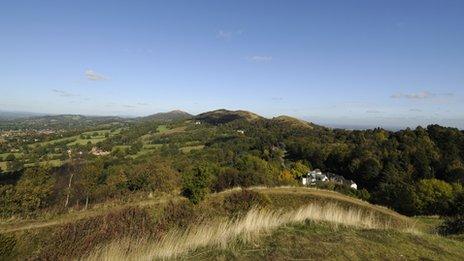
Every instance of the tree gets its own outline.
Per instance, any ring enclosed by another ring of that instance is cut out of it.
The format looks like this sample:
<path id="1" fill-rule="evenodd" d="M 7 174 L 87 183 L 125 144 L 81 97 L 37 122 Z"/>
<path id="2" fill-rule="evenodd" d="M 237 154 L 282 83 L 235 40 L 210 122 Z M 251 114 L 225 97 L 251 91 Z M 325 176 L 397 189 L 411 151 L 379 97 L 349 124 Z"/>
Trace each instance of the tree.
<path id="1" fill-rule="evenodd" d="M 182 194 L 189 199 L 192 203 L 197 204 L 209 193 L 210 189 L 209 189 L 212 182 L 213 172 L 213 168 L 207 164 L 203 163 L 195 167 L 190 171 L 185 174 L 183 178 L 183 183 Z"/>
<path id="2" fill-rule="evenodd" d="M 440 180 L 434 179 L 423 179 L 418 182 L 416 186 L 416 192 L 419 200 L 418 205 L 423 214 L 445 214 L 448 210 L 453 198 L 453 188 L 450 184 Z"/>
<path id="3" fill-rule="evenodd" d="M 99 181 L 102 173 L 103 165 L 100 161 L 95 163 L 86 163 L 80 170 L 76 176 L 76 188 L 85 199 L 85 208 L 87 210 L 90 199 L 95 196 L 98 186 Z"/>
<path id="4" fill-rule="evenodd" d="M 11 153 L 12 154 L 7 155 L 6 159 L 4 160 L 8 161 L 12 161 L 16 160 L 16 156 L 15 155 Z"/>
<path id="5" fill-rule="evenodd" d="M 7 163 L 7 167 L 8 171 L 16 171 L 21 170 L 24 166 L 24 164 L 20 161 L 15 158 L 15 159 L 11 160 L 13 161 L 8 161 Z"/>
<path id="6" fill-rule="evenodd" d="M 178 188 L 179 183 L 179 173 L 171 167 L 169 163 L 164 161 L 160 158 L 153 158 L 150 162 L 142 164 L 138 164 L 126 173 L 128 189 L 132 191 L 141 190 L 149 192 L 155 191 L 162 192 L 170 192 L 176 188 Z"/>
<path id="7" fill-rule="evenodd" d="M 464 184 L 464 167 L 457 167 L 455 168 L 454 168 L 449 171 L 448 172 L 446 177 L 449 182 L 454 182 Z"/>
<path id="8" fill-rule="evenodd" d="M 38 167 L 34 168 L 28 168 L 24 173 L 20 179 L 15 187 L 15 194 L 19 204 L 21 212 L 29 214 L 35 211 L 44 207 L 48 204 L 53 191 L 53 187 L 55 180 L 50 174 L 50 168 L 46 167 Z"/>
<path id="9" fill-rule="evenodd" d="M 300 178 L 309 172 L 309 167 L 304 164 L 300 161 L 299 161 L 292 165 L 291 172 L 293 176 L 299 179 Z"/>
<path id="10" fill-rule="evenodd" d="M 362 186 L 365 187 L 369 189 L 373 189 L 374 188 L 378 178 L 381 169 L 381 165 L 380 164 L 376 159 L 373 158 L 369 158 L 364 160 L 360 163 L 358 170 L 359 177 L 357 177 L 357 179 Z"/>

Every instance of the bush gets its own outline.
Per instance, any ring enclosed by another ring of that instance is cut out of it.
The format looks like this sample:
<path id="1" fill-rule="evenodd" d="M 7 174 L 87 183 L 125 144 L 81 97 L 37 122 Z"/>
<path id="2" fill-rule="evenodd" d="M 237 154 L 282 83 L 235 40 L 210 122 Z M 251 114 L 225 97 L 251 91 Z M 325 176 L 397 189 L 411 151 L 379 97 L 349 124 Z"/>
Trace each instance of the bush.
<path id="1" fill-rule="evenodd" d="M 261 207 L 265 206 L 269 203 L 269 199 L 265 196 L 257 192 L 250 190 L 242 190 L 231 194 L 224 199 L 224 208 L 227 212 L 229 216 L 237 216 L 248 212 L 252 207 L 257 206 L 261 206 Z"/>
<path id="2" fill-rule="evenodd" d="M 438 229 L 441 234 L 445 235 L 464 234 L 464 216 L 462 213 L 461 215 L 447 218 L 444 222 Z"/>
<path id="3" fill-rule="evenodd" d="M 192 203 L 197 204 L 209 193 L 209 189 L 212 182 L 213 172 L 211 167 L 205 164 L 196 167 L 185 175 L 183 182 L 182 195 L 188 198 Z"/>
<path id="4" fill-rule="evenodd" d="M 15 246 L 16 246 L 16 241 L 14 237 L 5 235 L 4 234 L 0 234 L 0 260 L 6 260 L 13 254 Z"/>
<path id="5" fill-rule="evenodd" d="M 45 247 L 39 255 L 38 260 L 67 260 L 84 255 L 89 252 L 97 246 L 114 240 L 126 238 L 138 238 L 149 237 L 153 233 L 155 226 L 153 219 L 148 212 L 142 209 L 134 207 L 131 207 L 109 213 L 105 215 L 94 217 L 66 224 L 56 228 L 45 243 Z"/>
<path id="6" fill-rule="evenodd" d="M 417 185 L 416 192 L 419 202 L 419 207 L 423 214 L 444 214 L 448 211 L 453 198 L 453 187 L 448 183 L 440 180 L 434 179 L 424 179 L 419 181 Z"/>

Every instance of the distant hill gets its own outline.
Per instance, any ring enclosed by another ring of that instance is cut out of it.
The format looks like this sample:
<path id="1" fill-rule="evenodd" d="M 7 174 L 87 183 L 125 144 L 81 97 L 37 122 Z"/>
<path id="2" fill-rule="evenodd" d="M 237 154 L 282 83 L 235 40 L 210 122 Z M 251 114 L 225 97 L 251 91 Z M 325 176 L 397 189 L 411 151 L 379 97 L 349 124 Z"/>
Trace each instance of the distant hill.
<path id="1" fill-rule="evenodd" d="M 0 127 L 7 128 L 26 128 L 43 129 L 54 128 L 59 129 L 82 128 L 94 127 L 101 124 L 112 123 L 119 123 L 132 121 L 129 119 L 125 119 L 120 117 L 114 116 L 95 116 L 73 115 L 46 115 L 44 116 L 40 116 L 17 118 L 4 120 L 0 122 Z"/>
<path id="2" fill-rule="evenodd" d="M 284 115 L 281 116 L 275 117 L 270 120 L 277 123 L 286 124 L 292 127 L 299 128 L 306 128 L 313 129 L 316 127 L 321 127 L 312 123 L 292 117 Z"/>
<path id="3" fill-rule="evenodd" d="M 203 113 L 196 116 L 195 119 L 214 125 L 227 123 L 236 120 L 244 120 L 251 121 L 264 118 L 256 114 L 248 111 L 239 110 L 233 111 L 224 109 L 220 109 L 212 111 Z"/>
<path id="4" fill-rule="evenodd" d="M 186 112 L 179 110 L 172 110 L 174 111 L 158 113 L 144 117 L 140 118 L 143 120 L 160 121 L 173 121 L 178 120 L 189 119 L 193 117 L 194 116 Z"/>
<path id="5" fill-rule="evenodd" d="M 42 113 L 27 112 L 19 111 L 0 111 L 0 120 L 10 120 L 21 119 L 25 118 L 43 116 L 47 114 Z"/>

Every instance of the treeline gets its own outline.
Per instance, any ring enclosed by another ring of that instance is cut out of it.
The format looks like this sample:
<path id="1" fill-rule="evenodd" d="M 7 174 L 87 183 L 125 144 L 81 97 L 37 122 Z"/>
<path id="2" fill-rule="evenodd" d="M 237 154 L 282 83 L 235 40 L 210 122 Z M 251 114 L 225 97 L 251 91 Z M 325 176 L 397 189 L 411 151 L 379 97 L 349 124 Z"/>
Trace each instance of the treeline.
<path id="1" fill-rule="evenodd" d="M 300 184 L 300 179 L 308 170 L 318 168 L 325 172 L 332 172 L 353 180 L 358 184 L 358 191 L 336 184 L 325 184 L 325 188 L 334 189 L 379 204 L 385 205 L 407 215 L 434 214 L 456 216 L 464 213 L 462 204 L 464 196 L 462 185 L 464 181 L 464 134 L 461 130 L 433 125 L 426 128 L 408 129 L 396 133 L 380 129 L 361 131 L 334 130 L 316 126 L 294 125 L 274 120 L 261 119 L 253 121 L 238 120 L 218 125 L 205 124 L 187 127 L 185 131 L 173 132 L 153 137 L 150 142 L 163 145 L 153 157 L 133 159 L 113 153 L 107 156 L 72 162 L 56 169 L 38 168 L 29 168 L 16 180 L 0 186 L 1 216 L 30 215 L 44 210 L 65 211 L 69 208 L 85 208 L 89 205 L 116 198 L 123 199 L 132 194 L 168 193 L 184 195 L 196 204 L 209 193 L 234 187 L 294 185 Z M 115 137 L 108 138 L 101 146 L 110 148 L 116 145 L 130 145 L 136 149 L 140 137 L 149 133 L 156 133 L 159 124 L 145 122 L 131 127 Z M 204 144 L 204 149 L 183 153 L 177 143 Z M 182 122 L 177 122 L 171 128 L 182 126 Z"/>

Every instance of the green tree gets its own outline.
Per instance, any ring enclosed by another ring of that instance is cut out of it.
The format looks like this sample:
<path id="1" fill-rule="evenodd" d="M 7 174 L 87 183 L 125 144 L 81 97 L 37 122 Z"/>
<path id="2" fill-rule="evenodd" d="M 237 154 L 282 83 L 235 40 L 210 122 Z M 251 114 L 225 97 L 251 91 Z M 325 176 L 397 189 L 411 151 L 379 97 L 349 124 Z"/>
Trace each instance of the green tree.
<path id="1" fill-rule="evenodd" d="M 8 154 L 5 160 L 8 161 L 12 161 L 16 160 L 16 156 L 15 155 L 11 153 L 12 154 Z"/>
<path id="2" fill-rule="evenodd" d="M 102 162 L 97 162 L 95 163 L 86 163 L 79 171 L 76 176 L 76 187 L 78 191 L 85 199 L 85 208 L 87 210 L 90 199 L 95 196 L 102 173 L 103 170 L 103 166 Z"/>
<path id="3" fill-rule="evenodd" d="M 361 185 L 369 189 L 373 189 L 375 186 L 377 182 L 378 177 L 380 173 L 381 167 L 380 163 L 376 159 L 372 158 L 369 158 L 362 161 L 358 169 L 358 172 L 359 176 L 356 180 L 360 181 Z"/>
<path id="4" fill-rule="evenodd" d="M 300 161 L 299 161 L 294 164 L 293 165 L 291 169 L 291 174 L 292 172 L 293 176 L 299 179 L 300 178 L 304 175 L 308 173 L 310 169 L 309 168 L 309 167 L 304 164 Z"/>
<path id="5" fill-rule="evenodd" d="M 50 200 L 52 195 L 55 179 L 51 176 L 50 172 L 50 168 L 46 167 L 37 167 L 35 168 L 28 168 L 23 174 L 15 187 L 15 196 L 20 206 L 21 212 L 28 214 L 40 209 L 46 207 Z"/>
<path id="6" fill-rule="evenodd" d="M 452 201 L 453 197 L 453 187 L 447 182 L 435 179 L 423 179 L 418 182 L 416 186 L 416 193 L 419 200 L 418 205 L 423 214 L 443 214 L 447 212 Z"/>
<path id="7" fill-rule="evenodd" d="M 195 167 L 184 175 L 183 180 L 182 194 L 189 199 L 192 203 L 197 204 L 209 193 L 213 178 L 213 168 L 206 164 L 202 164 Z"/>

